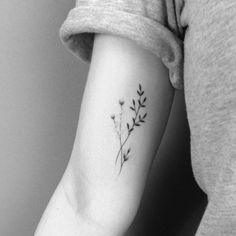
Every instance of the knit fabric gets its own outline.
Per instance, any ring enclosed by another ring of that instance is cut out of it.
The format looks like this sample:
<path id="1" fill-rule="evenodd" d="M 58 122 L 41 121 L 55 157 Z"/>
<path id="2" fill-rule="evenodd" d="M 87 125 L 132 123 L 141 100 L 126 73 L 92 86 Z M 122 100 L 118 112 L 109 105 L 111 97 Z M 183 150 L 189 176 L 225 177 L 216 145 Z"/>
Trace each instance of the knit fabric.
<path id="1" fill-rule="evenodd" d="M 225 1 L 219 0 L 92 0 L 77 0 L 76 5 L 69 13 L 60 30 L 60 36 L 63 42 L 72 53 L 85 62 L 90 62 L 91 58 L 94 38 L 94 33 L 109 33 L 129 38 L 142 47 L 150 51 L 160 58 L 169 71 L 169 79 L 175 89 L 184 89 L 187 115 L 190 129 L 191 141 L 191 160 L 193 173 L 196 181 L 202 190 L 207 194 L 208 200 L 207 206 L 195 236 L 236 236 L 236 230 L 236 0 L 230 0 Z"/>

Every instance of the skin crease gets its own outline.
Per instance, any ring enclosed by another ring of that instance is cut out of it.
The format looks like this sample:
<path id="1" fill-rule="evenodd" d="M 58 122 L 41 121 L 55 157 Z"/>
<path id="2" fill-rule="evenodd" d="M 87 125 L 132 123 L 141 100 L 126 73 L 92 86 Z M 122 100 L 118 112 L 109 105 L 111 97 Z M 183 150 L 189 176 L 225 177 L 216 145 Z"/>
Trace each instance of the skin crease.
<path id="1" fill-rule="evenodd" d="M 157 56 L 128 39 L 112 35 L 96 34 L 94 44 L 93 53 L 82 101 L 77 130 L 71 157 L 65 172 L 54 193 L 41 219 L 34 236 L 50 236 L 55 235 L 60 236 L 73 235 L 88 236 L 119 236 L 123 235 L 132 222 L 137 212 L 149 171 L 158 150 L 168 119 L 174 96 L 174 90 L 170 83 L 167 69 Z M 129 108 L 132 104 L 132 99 L 137 99 L 137 90 L 140 83 L 147 99 L 145 110 L 146 114 L 145 123 L 135 128 L 127 143 L 127 147 L 131 148 L 129 160 L 124 165 L 119 176 L 119 165 L 115 165 L 115 159 L 121 144 L 114 129 L 114 124 L 111 118 L 111 114 L 119 114 L 120 110 L 119 100 L 124 101 L 123 108 L 123 120 L 131 123 L 132 112 Z"/>

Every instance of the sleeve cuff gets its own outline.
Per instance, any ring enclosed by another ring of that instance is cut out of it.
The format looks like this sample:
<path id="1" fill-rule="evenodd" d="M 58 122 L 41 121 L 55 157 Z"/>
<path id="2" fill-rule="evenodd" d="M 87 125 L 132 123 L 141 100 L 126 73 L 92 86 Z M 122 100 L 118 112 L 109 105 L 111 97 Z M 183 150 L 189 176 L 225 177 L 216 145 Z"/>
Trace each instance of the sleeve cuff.
<path id="1" fill-rule="evenodd" d="M 76 56 L 83 61 L 89 63 L 91 59 L 94 37 L 94 33 L 107 33 L 122 36 L 132 40 L 142 47 L 150 51 L 160 58 L 169 71 L 169 78 L 173 87 L 177 89 L 183 89 L 183 48 L 183 42 L 162 24 L 147 17 L 129 12 L 112 8 L 107 8 L 96 6 L 84 6 L 80 7 L 76 7 L 70 11 L 67 18 L 60 28 L 60 38 L 67 48 Z"/>

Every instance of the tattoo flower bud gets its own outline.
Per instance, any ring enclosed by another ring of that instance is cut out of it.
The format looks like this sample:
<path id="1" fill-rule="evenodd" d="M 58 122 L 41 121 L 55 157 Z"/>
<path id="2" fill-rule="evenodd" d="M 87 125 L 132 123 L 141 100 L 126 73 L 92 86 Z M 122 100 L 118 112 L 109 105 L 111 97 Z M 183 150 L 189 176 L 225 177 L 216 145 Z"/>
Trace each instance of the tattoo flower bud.
<path id="1" fill-rule="evenodd" d="M 115 120 L 113 119 L 115 119 L 115 115 L 113 113 L 111 116 L 111 119 Z"/>
<path id="2" fill-rule="evenodd" d="M 121 99 L 120 98 L 119 103 L 122 107 L 123 106 L 125 102 L 123 101 L 125 100 Z"/>

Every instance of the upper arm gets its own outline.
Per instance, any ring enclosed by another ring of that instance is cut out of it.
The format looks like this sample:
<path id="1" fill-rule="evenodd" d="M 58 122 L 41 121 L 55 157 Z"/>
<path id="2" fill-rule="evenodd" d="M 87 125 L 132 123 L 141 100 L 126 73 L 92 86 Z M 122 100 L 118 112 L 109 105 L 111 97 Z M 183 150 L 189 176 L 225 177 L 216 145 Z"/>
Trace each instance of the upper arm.
<path id="1" fill-rule="evenodd" d="M 161 61 L 149 51 L 139 47 L 129 40 L 114 35 L 96 35 L 92 59 L 82 101 L 78 126 L 73 150 L 68 169 L 74 182 L 75 206 L 79 213 L 103 224 L 114 225 L 129 225 L 129 221 L 133 219 L 139 203 L 149 169 L 158 149 L 168 118 L 174 94 L 174 90 L 168 79 L 168 71 Z M 122 217 L 116 214 L 122 210 Z"/>

